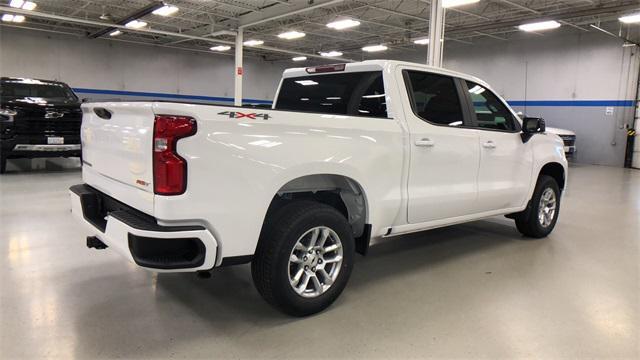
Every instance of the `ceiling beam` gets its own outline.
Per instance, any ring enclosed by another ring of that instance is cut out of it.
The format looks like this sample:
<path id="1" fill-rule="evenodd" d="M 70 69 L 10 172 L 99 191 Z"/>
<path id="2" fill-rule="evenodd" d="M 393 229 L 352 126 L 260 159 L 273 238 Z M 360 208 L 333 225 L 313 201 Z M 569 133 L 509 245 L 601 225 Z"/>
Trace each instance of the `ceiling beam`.
<path id="1" fill-rule="evenodd" d="M 619 12 L 638 8 L 638 4 L 628 4 L 624 5 L 612 5 L 593 8 L 589 8 L 580 10 L 571 9 L 567 9 L 560 11 L 541 12 L 540 16 L 548 17 L 549 19 L 562 20 L 586 16 L 593 16 Z M 515 27 L 522 24 L 524 21 L 531 20 L 531 18 L 527 16 L 518 16 L 518 17 L 500 21 L 494 21 L 490 23 L 478 23 L 465 26 L 460 26 L 454 29 L 449 30 L 447 34 L 451 35 L 462 34 L 477 31 L 484 31 L 510 27 Z"/>
<path id="2" fill-rule="evenodd" d="M 263 11 L 263 16 L 256 16 L 253 14 L 241 16 L 239 19 L 239 28 L 246 28 L 267 22 L 309 11 L 328 6 L 342 3 L 345 0 L 330 0 L 312 5 L 310 6 L 304 3 L 302 5 L 292 6 L 285 12 L 279 12 L 278 9 L 267 11 L 268 10 Z"/>
<path id="3" fill-rule="evenodd" d="M 130 22 L 141 18 L 164 6 L 164 3 L 161 1 L 154 1 L 148 5 L 132 13 L 117 21 L 115 24 L 120 25 L 124 25 Z M 88 35 L 87 38 L 97 38 L 111 32 L 117 28 L 109 26 Z"/>
<path id="4" fill-rule="evenodd" d="M 509 0 L 499 0 L 495 1 L 497 2 L 509 5 L 516 8 L 532 13 L 537 14 L 541 14 L 541 12 L 539 11 L 520 4 L 514 2 Z"/>
<path id="5" fill-rule="evenodd" d="M 128 28 L 122 25 L 116 25 L 103 22 L 45 13 L 37 11 L 31 11 L 5 6 L 0 6 L 0 12 L 5 12 L 24 15 L 26 16 L 40 18 L 70 22 L 99 27 L 106 27 L 111 26 L 115 28 L 122 29 L 131 32 L 169 36 L 193 40 L 199 40 L 211 43 L 220 43 L 234 45 L 236 42 L 217 39 L 213 39 L 201 36 L 197 36 L 160 30 L 148 29 L 136 29 Z M 303 55 L 309 57 L 321 58 L 326 60 L 328 59 L 317 54 L 295 51 L 297 50 L 282 49 L 269 46 L 256 46 L 255 49 L 262 49 L 268 51 L 276 52 L 294 55 Z M 348 62 L 352 62 L 355 60 L 341 57 L 332 58 L 333 59 Z"/>
<path id="6" fill-rule="evenodd" d="M 415 20 L 428 22 L 429 20 L 425 17 L 421 17 L 406 13 L 397 11 L 374 5 L 364 3 L 368 7 L 372 9 L 375 9 L 386 13 L 404 17 L 413 19 Z"/>

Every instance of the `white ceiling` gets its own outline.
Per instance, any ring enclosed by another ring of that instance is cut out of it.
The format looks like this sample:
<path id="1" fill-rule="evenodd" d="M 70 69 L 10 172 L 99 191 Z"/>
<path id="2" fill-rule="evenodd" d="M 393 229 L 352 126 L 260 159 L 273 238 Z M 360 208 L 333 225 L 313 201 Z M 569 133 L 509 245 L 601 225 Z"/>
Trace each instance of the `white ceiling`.
<path id="1" fill-rule="evenodd" d="M 345 59 L 361 59 L 363 46 L 382 43 L 388 46 L 391 52 L 416 50 L 420 46 L 413 44 L 412 38 L 428 36 L 430 0 L 185 0 L 166 0 L 180 9 L 174 16 L 164 17 L 151 14 L 142 17 L 148 24 L 146 32 L 126 31 L 118 37 L 101 36 L 110 40 L 134 42 L 203 51 L 216 44 L 234 42 L 233 35 L 215 33 L 222 30 L 233 31 L 244 24 L 245 39 L 265 40 L 264 47 L 245 47 L 246 56 L 259 56 L 269 60 L 290 59 L 294 53 L 316 54 L 320 51 L 341 50 Z M 640 43 L 640 24 L 624 25 L 616 20 L 619 16 L 640 11 L 640 0 L 482 0 L 478 3 L 446 10 L 445 40 L 464 44 L 472 43 L 480 38 L 502 41 L 508 40 L 518 32 L 516 25 L 542 19 L 555 19 L 563 24 L 562 29 L 540 32 L 539 36 L 551 36 L 558 31 L 599 31 L 594 25 L 609 31 L 611 36 L 618 35 Z M 13 26 L 85 36 L 104 28 L 104 24 L 116 22 L 155 2 L 151 0 L 34 0 L 38 5 L 34 12 L 26 13 L 27 20 L 22 23 L 2 23 L 2 26 Z M 342 17 L 349 17 L 361 21 L 360 26 L 340 31 L 327 28 L 326 23 Z M 276 35 L 288 29 L 303 31 L 307 36 L 296 40 L 281 40 Z M 0 0 L 0 4 L 6 12 L 9 0 Z"/>

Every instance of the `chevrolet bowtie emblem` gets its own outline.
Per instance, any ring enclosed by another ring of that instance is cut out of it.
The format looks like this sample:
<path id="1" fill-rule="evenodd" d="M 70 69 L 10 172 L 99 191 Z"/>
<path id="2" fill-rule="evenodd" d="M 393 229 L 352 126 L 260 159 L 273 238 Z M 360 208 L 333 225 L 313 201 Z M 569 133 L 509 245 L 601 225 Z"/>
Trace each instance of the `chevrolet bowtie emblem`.
<path id="1" fill-rule="evenodd" d="M 60 118 L 64 116 L 64 114 L 63 113 L 55 112 L 46 112 L 45 117 L 45 118 L 49 119 L 56 118 Z"/>

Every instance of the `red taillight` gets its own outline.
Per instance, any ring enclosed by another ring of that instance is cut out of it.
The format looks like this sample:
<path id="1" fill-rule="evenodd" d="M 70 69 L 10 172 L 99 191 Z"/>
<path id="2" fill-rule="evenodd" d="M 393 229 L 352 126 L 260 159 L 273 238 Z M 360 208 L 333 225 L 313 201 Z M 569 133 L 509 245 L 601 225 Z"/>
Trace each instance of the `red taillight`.
<path id="1" fill-rule="evenodd" d="M 158 115 L 155 118 L 154 131 L 153 152 L 154 192 L 159 195 L 177 195 L 182 194 L 186 190 L 187 178 L 187 164 L 186 160 L 179 156 L 176 151 L 176 145 L 178 140 L 185 137 L 192 136 L 196 131 L 196 122 L 193 118 L 184 116 Z"/>

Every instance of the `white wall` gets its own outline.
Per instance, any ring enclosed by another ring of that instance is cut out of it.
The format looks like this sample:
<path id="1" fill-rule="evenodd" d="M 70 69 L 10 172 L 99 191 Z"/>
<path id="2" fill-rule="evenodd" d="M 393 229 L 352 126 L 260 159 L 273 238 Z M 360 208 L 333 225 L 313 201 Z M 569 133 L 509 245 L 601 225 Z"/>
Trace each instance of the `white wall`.
<path id="1" fill-rule="evenodd" d="M 233 73 L 234 69 L 233 56 L 179 50 L 104 40 L 93 40 L 72 36 L 0 27 L 0 75 L 6 76 L 31 77 L 64 81 L 74 88 L 83 88 L 195 95 L 218 97 L 233 97 Z M 244 65 L 244 98 L 268 100 L 272 99 L 283 70 L 283 65 L 263 61 L 259 59 L 245 58 Z"/>
<path id="2" fill-rule="evenodd" d="M 526 95 L 528 100 L 579 100 L 596 99 L 603 100 L 632 99 L 634 95 L 632 83 L 628 81 L 630 74 L 638 65 L 636 55 L 635 64 L 629 62 L 633 48 L 622 48 L 622 41 L 594 31 L 589 33 L 573 33 L 554 36 L 547 35 L 543 36 L 530 35 L 509 41 L 481 41 L 473 45 L 452 44 L 445 51 L 445 67 L 479 76 L 490 83 L 496 90 L 511 100 L 525 100 L 525 78 L 526 80 Z"/>
<path id="3" fill-rule="evenodd" d="M 587 32 L 560 31 L 556 33 L 547 33 L 543 36 L 528 34 L 519 35 L 514 39 L 507 41 L 479 41 L 473 45 L 466 45 L 449 42 L 444 54 L 445 67 L 477 76 L 491 84 L 493 88 L 508 100 L 564 100 L 573 101 L 596 100 L 634 100 L 640 65 L 640 50 L 636 47 L 622 47 L 622 41 L 595 31 Z M 549 126 L 571 129 L 577 133 L 578 153 L 575 160 L 586 163 L 623 166 L 626 143 L 626 125 L 633 125 L 634 107 L 615 106 L 613 114 L 608 115 L 604 106 L 541 106 L 515 107 L 530 116 L 542 116 Z"/>

